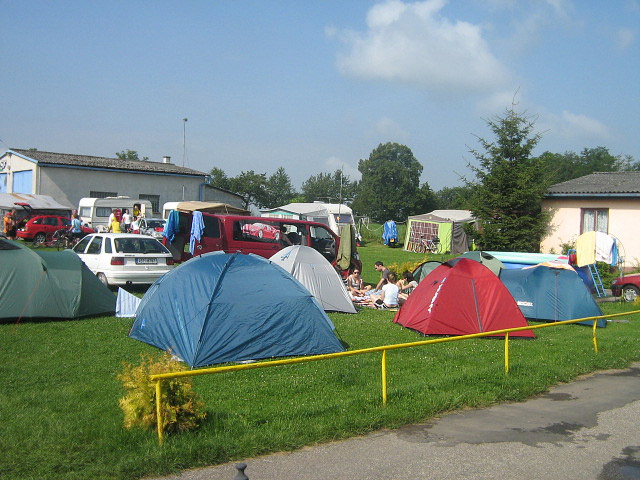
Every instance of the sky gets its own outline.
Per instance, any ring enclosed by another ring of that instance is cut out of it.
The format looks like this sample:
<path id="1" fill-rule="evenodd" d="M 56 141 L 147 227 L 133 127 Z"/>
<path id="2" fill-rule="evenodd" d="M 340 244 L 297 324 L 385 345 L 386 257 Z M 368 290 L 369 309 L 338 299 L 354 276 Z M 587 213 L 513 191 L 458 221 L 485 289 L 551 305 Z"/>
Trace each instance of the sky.
<path id="1" fill-rule="evenodd" d="M 512 108 L 535 121 L 535 132 L 543 134 L 535 154 L 574 152 L 603 145 L 614 155 L 629 155 L 640 162 L 640 0 L 447 0 L 405 1 L 326 0 L 78 1 L 0 0 L 0 63 L 0 152 L 10 148 L 35 148 L 45 151 L 111 157 L 128 148 L 156 162 L 169 154 L 173 163 L 206 172 L 216 166 L 231 176 L 250 170 L 271 175 L 282 165 L 297 189 L 309 176 L 341 169 L 353 180 L 359 179 L 358 160 L 367 158 L 380 143 L 395 142 L 408 146 L 424 169 L 421 179 L 435 190 L 460 185 L 463 177 L 473 178 L 467 165 L 476 163 L 468 150 L 479 147 L 478 138 L 493 139 L 487 123 Z"/>

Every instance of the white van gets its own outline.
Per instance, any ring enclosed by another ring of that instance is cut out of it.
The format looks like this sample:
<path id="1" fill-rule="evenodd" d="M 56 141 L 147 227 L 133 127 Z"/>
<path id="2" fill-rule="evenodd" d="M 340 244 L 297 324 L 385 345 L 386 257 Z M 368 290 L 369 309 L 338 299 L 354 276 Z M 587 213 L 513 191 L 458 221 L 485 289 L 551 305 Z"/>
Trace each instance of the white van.
<path id="1" fill-rule="evenodd" d="M 311 203 L 292 203 L 272 209 L 262 211 L 262 217 L 279 218 L 288 218 L 306 220 L 321 223 L 328 226 L 336 235 L 340 235 L 340 230 L 343 225 L 348 224 L 355 225 L 351 208 L 343 204 L 334 204 L 319 202 Z"/>
<path id="2" fill-rule="evenodd" d="M 135 199 L 125 196 L 119 196 L 117 197 L 95 198 L 82 198 L 79 203 L 78 213 L 83 225 L 85 224 L 98 231 L 106 231 L 108 227 L 108 220 L 110 215 L 114 209 L 120 209 L 123 214 L 125 209 L 129 210 L 130 214 L 133 214 L 134 210 L 139 210 L 142 216 L 150 218 L 153 212 L 150 200 Z"/>

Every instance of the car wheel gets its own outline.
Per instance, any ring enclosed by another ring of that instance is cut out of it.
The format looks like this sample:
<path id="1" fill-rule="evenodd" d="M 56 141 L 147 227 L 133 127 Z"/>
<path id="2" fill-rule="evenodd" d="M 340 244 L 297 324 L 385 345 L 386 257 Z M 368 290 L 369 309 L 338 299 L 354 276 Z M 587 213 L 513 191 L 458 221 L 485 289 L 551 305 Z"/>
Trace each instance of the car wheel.
<path id="1" fill-rule="evenodd" d="M 636 300 L 640 294 L 640 289 L 637 287 L 633 285 L 627 285 L 623 287 L 622 292 L 622 296 L 624 300 L 628 302 L 632 302 Z"/>
<path id="2" fill-rule="evenodd" d="M 98 272 L 97 277 L 106 287 L 109 287 L 108 279 L 104 273 L 99 273 Z"/>
<path id="3" fill-rule="evenodd" d="M 46 240 L 46 236 L 43 232 L 39 232 L 41 233 L 36 234 L 33 241 L 35 245 L 36 244 L 43 244 Z"/>

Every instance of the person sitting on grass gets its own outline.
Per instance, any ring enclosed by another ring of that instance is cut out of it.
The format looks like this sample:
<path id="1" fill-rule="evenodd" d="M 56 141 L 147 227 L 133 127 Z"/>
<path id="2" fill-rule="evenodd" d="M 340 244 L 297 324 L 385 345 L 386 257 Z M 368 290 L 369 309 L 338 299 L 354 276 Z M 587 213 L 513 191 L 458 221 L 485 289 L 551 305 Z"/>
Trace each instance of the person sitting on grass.
<path id="1" fill-rule="evenodd" d="M 401 305 L 407 300 L 410 293 L 418 286 L 418 282 L 414 278 L 410 271 L 404 271 L 403 274 L 403 278 L 398 281 L 396 285 L 399 287 L 398 302 Z"/>
<path id="2" fill-rule="evenodd" d="M 349 292 L 352 296 L 360 296 L 364 295 L 364 283 L 362 278 L 360 275 L 360 270 L 356 268 L 352 273 L 352 274 L 348 276 L 347 281 L 347 285 Z"/>
<path id="3" fill-rule="evenodd" d="M 382 285 L 380 294 L 370 294 L 370 303 L 376 308 L 396 308 L 399 306 L 398 301 L 399 288 L 396 284 L 396 277 L 394 273 L 390 272 L 387 277 L 386 284 Z"/>

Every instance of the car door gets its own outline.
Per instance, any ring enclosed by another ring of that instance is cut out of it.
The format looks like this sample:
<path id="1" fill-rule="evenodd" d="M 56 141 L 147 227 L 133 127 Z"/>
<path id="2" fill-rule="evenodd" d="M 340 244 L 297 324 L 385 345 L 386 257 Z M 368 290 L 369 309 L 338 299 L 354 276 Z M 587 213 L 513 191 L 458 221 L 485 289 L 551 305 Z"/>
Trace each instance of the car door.
<path id="1" fill-rule="evenodd" d="M 196 256 L 209 252 L 223 250 L 220 221 L 217 217 L 206 214 L 202 215 L 204 226 L 200 240 L 195 240 L 193 255 Z M 153 229 L 149 234 L 153 235 Z"/>
<path id="2" fill-rule="evenodd" d="M 103 236 L 99 235 L 95 235 L 87 247 L 84 254 L 82 259 L 89 269 L 95 274 L 99 269 L 100 263 L 100 258 L 102 255 L 102 247 L 104 240 Z"/>
<path id="3" fill-rule="evenodd" d="M 337 245 L 336 238 L 328 228 L 323 226 L 310 225 L 309 229 L 310 231 L 310 246 L 318 251 L 330 262 L 334 262 L 336 260 L 337 250 Z"/>
<path id="4" fill-rule="evenodd" d="M 44 233 L 49 237 L 57 230 L 61 228 L 59 224 L 59 219 L 56 217 L 45 217 L 43 220 L 43 225 L 42 225 Z"/>

